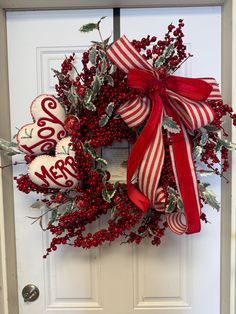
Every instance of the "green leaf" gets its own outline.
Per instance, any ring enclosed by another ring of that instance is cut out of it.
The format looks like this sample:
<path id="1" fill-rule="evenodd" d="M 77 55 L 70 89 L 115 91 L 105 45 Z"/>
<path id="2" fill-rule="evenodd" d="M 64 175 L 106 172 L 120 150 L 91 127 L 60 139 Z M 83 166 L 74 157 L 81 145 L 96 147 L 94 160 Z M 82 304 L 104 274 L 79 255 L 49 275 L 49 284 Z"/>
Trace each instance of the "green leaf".
<path id="1" fill-rule="evenodd" d="M 110 102 L 112 103 L 109 103 L 105 111 L 106 111 L 106 113 L 110 118 L 112 114 L 114 109 L 114 102 Z"/>
<path id="2" fill-rule="evenodd" d="M 17 144 L 13 142 L 10 142 L 4 139 L 0 138 L 0 150 L 4 151 L 5 155 L 12 156 L 18 154 L 23 154 L 23 152 L 22 152 L 17 148 Z"/>
<path id="3" fill-rule="evenodd" d="M 203 195 L 208 205 L 212 207 L 213 208 L 215 208 L 218 212 L 220 209 L 220 203 L 217 201 L 216 196 L 213 192 L 207 189 L 203 192 Z"/>
<path id="4" fill-rule="evenodd" d="M 85 93 L 83 101 L 85 102 L 83 104 L 85 108 L 91 111 L 96 111 L 96 106 L 92 103 L 93 91 L 92 89 L 88 88 L 87 88 Z"/>
<path id="5" fill-rule="evenodd" d="M 109 192 L 105 189 L 103 189 L 102 192 L 102 196 L 105 201 L 110 203 L 111 202 L 111 198 Z"/>
<path id="6" fill-rule="evenodd" d="M 99 26 L 102 20 L 106 18 L 108 16 L 102 16 L 98 22 L 97 23 L 97 28 L 99 28 Z"/>
<path id="7" fill-rule="evenodd" d="M 92 111 L 96 111 L 96 107 L 91 101 L 90 103 L 84 104 L 84 107 L 89 110 Z"/>
<path id="8" fill-rule="evenodd" d="M 172 133 L 177 134 L 175 133 L 180 133 L 180 128 L 176 122 L 171 118 L 173 117 L 165 116 L 163 118 L 163 128 Z"/>
<path id="9" fill-rule="evenodd" d="M 103 42 L 93 41 L 90 42 L 101 48 L 103 48 Z"/>
<path id="10" fill-rule="evenodd" d="M 214 125 L 208 124 L 209 125 L 205 125 L 204 128 L 208 131 L 212 132 L 216 132 L 220 130 Z"/>
<path id="11" fill-rule="evenodd" d="M 196 146 L 193 151 L 193 159 L 197 159 L 202 153 L 203 149 L 201 146 Z"/>
<path id="12" fill-rule="evenodd" d="M 80 32 L 84 32 L 85 33 L 93 31 L 98 28 L 98 27 L 97 23 L 90 23 L 86 24 L 80 27 Z"/>
<path id="13" fill-rule="evenodd" d="M 187 130 L 187 131 L 189 135 L 194 137 L 195 135 L 194 131 L 190 130 Z"/>
<path id="14" fill-rule="evenodd" d="M 91 155 L 93 159 L 97 159 L 97 154 L 95 150 L 90 144 L 91 143 L 85 142 L 83 145 L 84 150 L 85 150 Z"/>
<path id="15" fill-rule="evenodd" d="M 168 194 L 176 197 L 177 195 L 177 191 L 171 187 L 168 187 L 167 192 L 168 190 Z"/>
<path id="16" fill-rule="evenodd" d="M 102 62 L 101 71 L 103 74 L 107 72 L 107 62 L 105 58 L 103 58 L 101 62 Z"/>
<path id="17" fill-rule="evenodd" d="M 109 191 L 108 191 L 110 199 L 112 199 L 114 196 L 116 192 L 116 189 L 113 190 Z"/>
<path id="18" fill-rule="evenodd" d="M 99 54 L 101 59 L 105 59 L 105 61 L 107 57 L 105 52 L 103 50 L 99 50 Z"/>
<path id="19" fill-rule="evenodd" d="M 117 71 L 117 67 L 113 64 L 110 69 L 109 73 L 112 75 L 113 74 Z"/>
<path id="20" fill-rule="evenodd" d="M 179 197 L 177 200 L 177 207 L 181 210 L 185 209 L 184 208 L 182 199 Z"/>
<path id="21" fill-rule="evenodd" d="M 105 176 L 106 174 L 105 170 L 101 169 L 102 168 L 97 168 L 96 170 L 101 176 Z"/>
<path id="22" fill-rule="evenodd" d="M 95 75 L 94 78 L 92 85 L 92 89 L 94 94 L 98 92 L 99 91 L 102 84 L 100 77 L 97 75 Z"/>
<path id="23" fill-rule="evenodd" d="M 125 168 L 127 167 L 128 160 L 127 162 L 127 160 L 123 160 L 125 161 L 122 161 L 121 166 Z"/>
<path id="24" fill-rule="evenodd" d="M 154 65 L 154 66 L 158 68 L 159 67 L 165 62 L 165 57 L 164 56 L 160 56 L 156 61 Z"/>
<path id="25" fill-rule="evenodd" d="M 43 201 L 39 200 L 30 205 L 31 208 L 35 209 L 39 209 L 45 206 L 45 203 Z"/>
<path id="26" fill-rule="evenodd" d="M 222 147 L 222 146 L 228 149 L 229 150 L 233 149 L 233 147 L 229 141 L 225 140 L 219 138 L 216 144 L 215 148 L 215 152 L 219 152 Z"/>
<path id="27" fill-rule="evenodd" d="M 106 82 L 107 81 L 110 86 L 114 87 L 114 81 L 112 77 L 113 76 L 108 75 L 106 76 L 105 77 Z"/>
<path id="28" fill-rule="evenodd" d="M 108 44 L 111 37 L 111 35 L 103 41 L 104 47 L 105 48 Z"/>
<path id="29" fill-rule="evenodd" d="M 108 122 L 109 120 L 109 116 L 106 114 L 102 115 L 102 117 L 100 118 L 99 125 L 100 127 L 104 127 Z"/>
<path id="30" fill-rule="evenodd" d="M 165 210 L 166 213 L 171 213 L 175 210 L 176 206 L 176 204 L 173 200 L 171 203 L 170 201 Z"/>
<path id="31" fill-rule="evenodd" d="M 171 44 L 165 49 L 164 53 L 165 59 L 169 57 L 172 53 L 174 49 L 174 45 L 172 44 Z"/>
<path id="32" fill-rule="evenodd" d="M 88 88 L 87 88 L 85 93 L 84 96 L 83 100 L 85 104 L 87 104 L 91 102 L 92 97 L 93 93 L 92 89 Z"/>
<path id="33" fill-rule="evenodd" d="M 97 158 L 96 161 L 106 166 L 108 164 L 106 160 L 102 158 Z"/>
<path id="34" fill-rule="evenodd" d="M 92 64 L 96 66 L 96 55 L 97 53 L 96 48 L 93 47 L 93 49 L 92 47 L 89 53 L 89 60 Z"/>
<path id="35" fill-rule="evenodd" d="M 203 132 L 201 136 L 200 143 L 201 146 L 205 146 L 207 144 L 209 137 L 207 132 Z"/>
<path id="36" fill-rule="evenodd" d="M 117 190 L 120 183 L 121 182 L 117 181 L 114 183 L 114 188 Z"/>
<path id="37" fill-rule="evenodd" d="M 10 143 L 10 147 L 14 147 L 18 148 L 18 144 L 14 142 L 11 141 Z"/>
<path id="38" fill-rule="evenodd" d="M 199 182 L 198 187 L 201 197 L 203 194 L 203 193 L 210 184 L 208 183 L 200 183 Z"/>
<path id="39" fill-rule="evenodd" d="M 10 152 L 4 151 L 4 155 L 7 156 L 11 157 L 16 155 L 21 153 L 18 152 L 14 152 L 16 151 L 12 152 L 14 151 Z"/>
<path id="40" fill-rule="evenodd" d="M 51 211 L 51 215 L 50 219 L 49 224 L 51 224 L 56 221 L 58 213 L 57 209 L 55 209 Z"/>

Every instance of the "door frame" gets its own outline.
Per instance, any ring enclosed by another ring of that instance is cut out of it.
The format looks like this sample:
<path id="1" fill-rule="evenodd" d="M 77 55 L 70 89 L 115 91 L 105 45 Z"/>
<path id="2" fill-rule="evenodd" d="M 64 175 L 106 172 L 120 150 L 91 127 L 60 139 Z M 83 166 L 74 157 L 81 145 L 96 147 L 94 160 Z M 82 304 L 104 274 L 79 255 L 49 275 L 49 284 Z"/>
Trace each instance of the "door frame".
<path id="1" fill-rule="evenodd" d="M 232 88 L 236 80 L 236 5 L 235 0 L 146 0 L 144 5 L 143 0 L 136 0 L 135 6 L 132 0 L 121 0 L 117 1 L 109 0 L 93 0 L 89 1 L 89 6 L 87 0 L 81 0 L 79 5 L 76 0 L 35 0 L 14 0 L 10 1 L 4 0 L 0 0 L 0 93 L 1 97 L 0 104 L 1 111 L 0 120 L 0 133 L 2 137 L 10 139 L 10 111 L 8 77 L 8 73 L 6 21 L 6 10 L 32 10 L 65 9 L 92 8 L 143 7 L 212 6 L 218 5 L 222 6 L 222 88 L 224 101 L 230 104 L 236 101 L 236 89 Z M 12 171 L 10 166 L 0 173 L 0 312 L 4 314 L 18 314 L 18 294 L 17 287 L 16 254 L 14 226 L 14 213 L 13 194 Z M 233 191 L 233 188 L 236 184 L 236 152 L 231 155 L 231 167 L 228 173 L 230 181 L 229 185 L 222 181 L 221 236 L 221 301 L 220 299 L 221 314 L 234 314 L 236 311 L 236 275 L 235 271 L 236 265 L 236 195 Z M 236 143 L 236 130 L 231 130 L 231 126 L 228 120 L 226 127 L 230 135 L 233 142 Z M 0 161 L 0 165 L 5 165 L 9 163 L 9 158 L 1 156 Z"/>

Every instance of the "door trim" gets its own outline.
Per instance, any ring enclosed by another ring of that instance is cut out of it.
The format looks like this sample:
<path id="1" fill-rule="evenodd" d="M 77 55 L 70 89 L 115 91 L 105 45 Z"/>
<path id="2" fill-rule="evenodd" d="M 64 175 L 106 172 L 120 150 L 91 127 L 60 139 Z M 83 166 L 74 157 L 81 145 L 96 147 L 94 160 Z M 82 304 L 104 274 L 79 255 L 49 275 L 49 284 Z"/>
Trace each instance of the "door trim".
<path id="1" fill-rule="evenodd" d="M 142 7 L 195 6 L 209 6 L 222 5 L 222 85 L 223 95 L 225 102 L 231 104 L 234 100 L 236 103 L 236 92 L 232 87 L 234 82 L 236 82 L 236 62 L 232 59 L 236 52 L 236 5 L 233 0 L 147 0 L 144 5 L 143 0 L 137 0 L 134 6 L 132 0 L 120 0 L 117 2 L 101 0 L 90 1 L 88 6 L 88 0 L 81 0 L 79 6 L 77 1 L 71 0 L 66 1 L 60 0 L 56 1 L 50 0 L 11 0 L 10 5 L 8 0 L 0 0 L 0 83 L 1 106 L 0 125 L 0 131 L 1 137 L 10 139 L 10 113 L 7 59 L 6 30 L 6 10 L 51 9 L 63 9 L 105 7 L 113 8 L 116 7 Z M 6 168 L 0 175 L 0 287 L 0 305 L 0 312 L 4 314 L 18 314 L 16 263 L 15 236 L 14 231 L 13 187 L 12 180 L 12 172 L 10 168 Z M 233 153 L 230 160 L 235 162 L 227 174 L 231 182 L 227 185 L 222 181 L 221 236 L 221 298 L 220 302 L 221 306 L 220 314 L 234 314 L 236 311 L 236 276 L 235 272 L 236 264 L 236 197 L 233 193 L 233 187 L 236 183 L 236 154 Z M 236 130 L 232 130 L 228 120 L 227 129 L 234 143 L 236 142 Z M 0 163 L 2 166 L 10 162 L 6 157 L 2 156 Z"/>

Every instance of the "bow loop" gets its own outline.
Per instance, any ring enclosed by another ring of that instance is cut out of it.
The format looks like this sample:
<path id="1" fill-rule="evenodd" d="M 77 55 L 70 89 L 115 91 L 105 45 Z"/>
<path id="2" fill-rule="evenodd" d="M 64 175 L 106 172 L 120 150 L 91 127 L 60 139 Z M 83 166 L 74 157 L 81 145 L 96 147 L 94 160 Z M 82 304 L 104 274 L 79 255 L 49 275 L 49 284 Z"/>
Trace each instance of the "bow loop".
<path id="1" fill-rule="evenodd" d="M 130 87 L 140 89 L 141 91 L 145 91 L 150 89 L 150 87 L 154 87 L 157 86 L 159 81 L 155 75 L 155 72 L 142 69 L 130 69 L 128 73 L 127 80 L 128 84 Z"/>
<path id="2" fill-rule="evenodd" d="M 170 75 L 166 80 L 166 85 L 168 89 L 176 93 L 177 94 L 195 101 L 206 101 L 210 94 L 213 88 L 210 84 L 201 79 L 193 78 L 188 78 Z"/>

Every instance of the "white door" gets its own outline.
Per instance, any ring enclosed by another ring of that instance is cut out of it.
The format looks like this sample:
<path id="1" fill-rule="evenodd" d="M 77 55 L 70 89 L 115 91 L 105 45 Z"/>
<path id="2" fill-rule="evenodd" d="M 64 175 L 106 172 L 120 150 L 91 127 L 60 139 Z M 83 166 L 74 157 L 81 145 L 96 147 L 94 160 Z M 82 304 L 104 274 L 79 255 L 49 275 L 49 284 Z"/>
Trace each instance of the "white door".
<path id="1" fill-rule="evenodd" d="M 31 221 L 25 217 L 39 214 L 29 207 L 36 197 L 35 195 L 25 195 L 15 190 L 15 214 L 20 314 L 73 314 L 92 313 L 97 310 L 104 314 L 130 314 L 134 313 L 147 314 L 219 314 L 220 274 L 220 215 L 211 209 L 207 210 L 208 218 L 212 223 L 202 227 L 201 234 L 189 236 L 178 236 L 168 233 L 161 246 L 157 248 L 147 244 L 137 247 L 125 245 L 120 246 L 119 242 L 103 248 L 84 251 L 71 248 L 63 248 L 54 253 L 45 261 L 42 257 L 49 242 L 49 236 L 40 230 L 38 224 L 31 225 Z M 31 121 L 29 110 L 29 106 L 33 98 L 42 92 L 53 93 L 54 78 L 50 69 L 58 67 L 65 55 L 75 51 L 81 53 L 89 44 L 90 40 L 96 40 L 94 34 L 83 35 L 78 32 L 79 27 L 85 23 L 97 20 L 105 14 L 108 18 L 104 21 L 103 34 L 109 36 L 113 30 L 112 10 L 76 10 L 69 11 L 8 12 L 7 19 L 9 70 L 12 134 L 16 133 L 16 128 Z M 220 7 L 213 8 L 129 9 L 121 10 L 121 32 L 131 39 L 138 38 L 148 34 L 162 36 L 169 22 L 177 22 L 179 18 L 184 18 L 186 35 L 185 40 L 195 57 L 183 67 L 181 75 L 192 76 L 213 76 L 220 82 Z M 24 303 L 21 293 L 22 288 L 29 283 L 35 284 L 40 289 L 40 297 L 33 303 Z M 220 180 L 211 180 L 214 189 L 220 199 Z M 24 167 L 16 167 L 14 175 L 24 172 Z"/>

